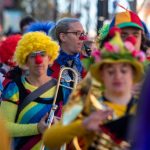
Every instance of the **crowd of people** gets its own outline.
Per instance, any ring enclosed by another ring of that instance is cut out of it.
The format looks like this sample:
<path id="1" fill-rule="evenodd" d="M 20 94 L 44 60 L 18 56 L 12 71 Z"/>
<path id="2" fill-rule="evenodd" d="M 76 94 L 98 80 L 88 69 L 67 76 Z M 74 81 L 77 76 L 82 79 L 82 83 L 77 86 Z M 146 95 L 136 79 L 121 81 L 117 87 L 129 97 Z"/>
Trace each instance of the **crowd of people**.
<path id="1" fill-rule="evenodd" d="M 99 31 L 99 35 L 94 40 L 89 37 L 79 19 L 75 18 L 62 18 L 55 23 L 50 21 L 48 22 L 40 22 L 30 16 L 23 18 L 20 23 L 20 34 L 11 35 L 0 41 L 0 96 L 1 100 L 0 109 L 1 115 L 3 119 L 0 118 L 0 132 L 3 140 L 0 141 L 0 149 L 7 150 L 42 150 L 47 149 L 54 150 L 58 149 L 73 150 L 112 150 L 110 149 L 127 150 L 131 149 L 138 150 L 148 150 L 149 148 L 149 107 L 149 59 L 149 51 L 150 45 L 149 32 L 145 24 L 136 13 L 130 10 L 126 10 L 116 14 L 108 25 L 104 25 Z M 60 77 L 60 71 L 65 68 L 71 68 L 63 71 Z M 74 81 L 77 80 L 77 84 L 74 89 Z M 48 123 L 49 118 L 53 124 Z M 76 77 L 72 69 L 77 73 Z M 59 88 L 57 94 L 56 93 L 58 86 Z M 53 114 L 49 113 L 53 110 Z M 140 138 L 136 135 L 140 134 Z"/>

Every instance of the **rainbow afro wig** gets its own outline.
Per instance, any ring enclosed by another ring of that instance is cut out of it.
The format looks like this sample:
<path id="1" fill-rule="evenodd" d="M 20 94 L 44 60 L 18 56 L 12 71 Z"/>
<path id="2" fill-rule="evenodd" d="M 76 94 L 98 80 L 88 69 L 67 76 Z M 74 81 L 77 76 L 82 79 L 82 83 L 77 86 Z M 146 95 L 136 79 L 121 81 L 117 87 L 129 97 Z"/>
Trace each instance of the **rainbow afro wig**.
<path id="1" fill-rule="evenodd" d="M 40 51 L 45 51 L 46 53 L 50 58 L 50 64 L 52 64 L 57 57 L 59 53 L 59 45 L 48 36 L 45 33 L 41 32 L 31 32 L 24 34 L 18 44 L 14 55 L 14 58 L 17 63 L 20 67 L 24 66 L 26 64 L 26 60 L 28 55 L 33 52 Z"/>

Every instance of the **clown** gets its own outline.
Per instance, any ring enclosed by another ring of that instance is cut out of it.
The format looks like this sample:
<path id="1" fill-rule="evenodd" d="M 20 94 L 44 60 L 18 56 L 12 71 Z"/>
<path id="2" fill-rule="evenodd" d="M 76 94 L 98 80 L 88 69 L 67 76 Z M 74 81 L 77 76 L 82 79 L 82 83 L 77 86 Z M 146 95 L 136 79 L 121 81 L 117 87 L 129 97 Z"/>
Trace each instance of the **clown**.
<path id="1" fill-rule="evenodd" d="M 1 42 L 0 47 L 0 51 L 1 55 L 0 56 L 1 67 L 0 71 L 1 69 L 0 74 L 0 80 L 1 84 L 3 82 L 5 78 L 5 74 L 10 70 L 16 66 L 16 64 L 14 60 L 13 59 L 14 52 L 15 52 L 18 41 L 21 39 L 21 35 L 17 34 L 19 35 L 13 35 L 9 36 L 4 40 Z"/>
<path id="2" fill-rule="evenodd" d="M 33 149 L 40 149 L 40 144 L 41 136 L 47 127 L 46 121 L 47 117 L 47 114 L 50 110 L 52 105 L 56 87 L 56 85 L 54 85 L 41 95 L 23 107 L 19 112 L 19 114 L 17 110 L 21 107 L 20 106 L 26 96 L 53 79 L 52 77 L 47 75 L 47 70 L 48 66 L 53 64 L 54 61 L 57 57 L 59 53 L 59 47 L 57 43 L 51 40 L 45 33 L 39 32 L 29 32 L 31 33 L 24 34 L 22 38 L 19 42 L 15 51 L 14 58 L 18 65 L 22 68 L 26 67 L 29 71 L 28 76 L 22 75 L 19 79 L 19 85 L 14 79 L 12 82 L 8 83 L 4 90 L 2 94 L 2 98 L 1 109 L 4 114 L 5 118 L 7 122 L 7 127 L 11 135 L 14 139 L 14 149 L 22 150 Z M 60 106 L 58 110 L 56 110 L 56 115 L 60 118 L 61 112 L 61 106 L 63 102 L 60 100 L 58 105 Z"/>
<path id="3" fill-rule="evenodd" d="M 65 67 L 69 67 L 73 69 L 77 72 L 78 76 L 78 81 L 81 81 L 82 79 L 86 74 L 86 73 L 81 62 L 80 58 L 84 40 L 86 40 L 87 37 L 84 30 L 82 25 L 78 19 L 76 18 L 63 18 L 57 22 L 54 28 L 50 30 L 50 37 L 51 35 L 53 39 L 57 40 L 60 46 L 60 53 L 58 57 L 52 66 L 49 71 L 49 74 L 53 77 L 57 79 L 59 75 L 60 69 Z M 65 79 L 69 80 L 74 78 L 72 72 L 68 71 L 64 71 L 62 75 Z M 65 88 L 63 88 L 63 93 L 64 99 L 68 99 L 69 94 L 70 96 L 71 91 Z M 72 88 L 72 83 L 62 83 L 66 86 L 71 86 Z"/>

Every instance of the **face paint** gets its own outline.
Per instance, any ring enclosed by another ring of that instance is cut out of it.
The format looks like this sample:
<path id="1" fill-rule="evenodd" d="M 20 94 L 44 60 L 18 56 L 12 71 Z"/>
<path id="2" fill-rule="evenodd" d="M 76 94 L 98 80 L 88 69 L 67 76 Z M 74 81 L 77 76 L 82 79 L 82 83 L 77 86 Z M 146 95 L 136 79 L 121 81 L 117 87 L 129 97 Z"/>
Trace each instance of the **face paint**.
<path id="1" fill-rule="evenodd" d="M 43 61 L 43 56 L 45 56 L 46 55 L 45 51 L 36 51 L 38 52 L 34 52 L 30 54 L 30 57 L 35 58 L 35 63 L 37 64 L 41 64 Z"/>

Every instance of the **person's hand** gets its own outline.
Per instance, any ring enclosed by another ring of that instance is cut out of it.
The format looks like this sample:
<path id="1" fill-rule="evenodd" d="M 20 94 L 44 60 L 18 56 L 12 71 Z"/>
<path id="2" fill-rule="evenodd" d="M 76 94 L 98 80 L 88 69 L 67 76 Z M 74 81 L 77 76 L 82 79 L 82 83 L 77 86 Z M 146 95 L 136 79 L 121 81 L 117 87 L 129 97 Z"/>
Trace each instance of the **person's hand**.
<path id="1" fill-rule="evenodd" d="M 48 117 L 48 112 L 44 117 L 43 116 L 37 126 L 39 133 L 43 134 L 44 132 L 48 127 L 48 124 L 47 126 L 46 121 Z"/>
<path id="2" fill-rule="evenodd" d="M 142 83 L 137 83 L 135 84 L 134 85 L 132 91 L 133 96 L 138 97 L 139 97 L 141 91 L 142 85 Z"/>
<path id="3" fill-rule="evenodd" d="M 110 110 L 104 110 L 106 111 L 102 110 L 97 111 L 93 112 L 90 116 L 86 117 L 83 121 L 83 126 L 87 129 L 91 131 L 98 131 L 102 130 L 100 129 L 100 125 L 102 124 L 107 120 L 108 120 L 109 117 L 112 116 L 113 112 Z"/>
<path id="4" fill-rule="evenodd" d="M 54 124 L 55 124 L 59 122 L 61 118 L 56 116 L 54 116 L 53 123 Z"/>

